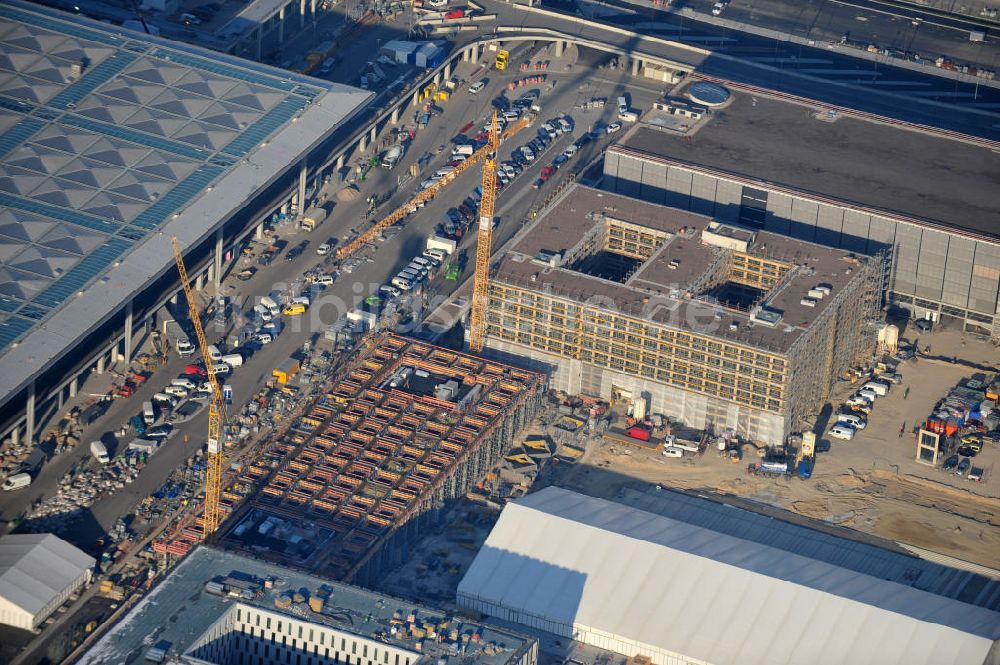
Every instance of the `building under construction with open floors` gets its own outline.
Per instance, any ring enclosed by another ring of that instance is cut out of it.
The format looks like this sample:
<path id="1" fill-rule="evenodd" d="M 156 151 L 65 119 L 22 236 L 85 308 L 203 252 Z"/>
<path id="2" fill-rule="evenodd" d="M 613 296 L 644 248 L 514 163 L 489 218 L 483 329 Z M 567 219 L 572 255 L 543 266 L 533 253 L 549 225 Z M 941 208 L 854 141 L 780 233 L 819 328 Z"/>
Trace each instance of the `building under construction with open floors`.
<path id="1" fill-rule="evenodd" d="M 259 487 L 255 497 L 230 523 L 223 543 L 270 561 L 307 569 L 331 578 L 361 583 L 404 560 L 409 546 L 419 537 L 426 525 L 435 523 L 450 500 L 461 496 L 510 450 L 518 433 L 540 409 L 546 386 L 546 376 L 387 333 L 372 339 L 349 366 L 336 376 L 302 417 L 267 446 L 265 454 L 244 470 L 240 483 Z"/>
<path id="2" fill-rule="evenodd" d="M 653 412 L 680 418 L 693 428 L 734 428 L 743 437 L 767 443 L 781 443 L 788 434 L 810 425 L 809 419 L 826 400 L 838 374 L 871 355 L 876 343 L 875 327 L 884 275 L 884 257 L 858 254 L 715 221 L 708 217 L 575 185 L 524 230 L 518 240 L 495 260 L 491 282 L 485 355 L 549 372 L 551 388 L 616 400 L 640 400 Z"/>

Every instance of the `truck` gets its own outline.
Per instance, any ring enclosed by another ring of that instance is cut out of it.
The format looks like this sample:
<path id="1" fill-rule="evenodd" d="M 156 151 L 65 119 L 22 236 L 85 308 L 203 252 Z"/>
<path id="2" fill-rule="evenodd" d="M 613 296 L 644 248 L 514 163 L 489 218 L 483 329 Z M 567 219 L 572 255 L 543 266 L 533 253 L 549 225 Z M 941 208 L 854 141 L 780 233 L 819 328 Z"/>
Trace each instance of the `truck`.
<path id="1" fill-rule="evenodd" d="M 107 449 L 104 443 L 100 441 L 93 441 L 90 445 L 90 450 L 92 455 L 99 463 L 104 464 L 108 463 L 110 459 Z"/>
<path id="2" fill-rule="evenodd" d="M 300 226 L 303 231 L 310 232 L 324 222 L 327 217 L 327 211 L 324 207 L 315 206 L 306 211 L 301 221 Z"/>
<path id="3" fill-rule="evenodd" d="M 143 419 L 146 425 L 152 425 L 156 419 L 156 415 L 152 401 L 147 401 L 142 404 L 143 412 Z"/>
<path id="4" fill-rule="evenodd" d="M 382 158 L 381 165 L 383 168 L 390 169 L 394 168 L 395 166 L 404 155 L 405 149 L 402 144 L 398 144 L 391 147 Z"/>
<path id="5" fill-rule="evenodd" d="M 272 317 L 277 317 L 280 313 L 280 309 L 277 302 L 267 295 L 261 298 L 260 304 L 264 306 L 271 313 Z M 221 359 L 221 353 L 220 356 Z"/>
<path id="6" fill-rule="evenodd" d="M 801 479 L 806 480 L 811 478 L 814 464 L 814 459 L 810 456 L 805 456 L 798 462 L 798 474 Z"/>
<path id="7" fill-rule="evenodd" d="M 3 491 L 11 491 L 25 487 L 31 484 L 32 478 L 30 474 L 21 472 L 11 475 L 5 480 L 2 486 Z"/>
<path id="8" fill-rule="evenodd" d="M 40 447 L 34 447 L 25 460 L 20 463 L 17 468 L 17 473 L 25 473 L 33 475 L 38 472 L 47 459 L 46 453 Z"/>
<path id="9" fill-rule="evenodd" d="M 428 237 L 426 245 L 426 249 L 438 249 L 443 251 L 450 255 L 454 253 L 457 248 L 457 244 L 456 240 L 437 235 L 433 235 Z"/>

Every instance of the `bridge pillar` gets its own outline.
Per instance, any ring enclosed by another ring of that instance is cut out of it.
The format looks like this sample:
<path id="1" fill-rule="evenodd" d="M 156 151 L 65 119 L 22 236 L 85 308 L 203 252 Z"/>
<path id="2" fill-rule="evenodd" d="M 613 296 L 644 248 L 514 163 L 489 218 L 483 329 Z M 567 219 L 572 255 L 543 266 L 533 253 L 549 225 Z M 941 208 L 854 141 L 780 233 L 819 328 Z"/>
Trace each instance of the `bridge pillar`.
<path id="1" fill-rule="evenodd" d="M 343 153 L 337 157 L 336 164 L 336 168 L 339 172 L 344 167 L 345 163 L 345 154 Z"/>
<path id="2" fill-rule="evenodd" d="M 400 109 L 399 105 L 392 110 L 391 116 L 390 120 L 393 125 L 397 124 L 399 120 Z"/>
<path id="3" fill-rule="evenodd" d="M 433 81 L 435 85 L 440 86 L 442 82 L 442 73 L 443 72 L 439 71 L 435 74 Z"/>
<path id="4" fill-rule="evenodd" d="M 367 147 L 367 135 L 362 135 L 358 143 L 358 152 L 364 152 Z"/>
<path id="5" fill-rule="evenodd" d="M 479 46 L 474 44 L 469 49 L 469 58 L 470 62 L 474 64 L 478 63 L 479 59 Z"/>
<path id="6" fill-rule="evenodd" d="M 462 57 L 462 62 L 469 62 L 470 60 L 470 50 L 469 48 L 465 48 L 464 50 L 463 48 L 461 59 Z"/>
<path id="7" fill-rule="evenodd" d="M 377 134 L 377 124 L 373 124 L 369 134 L 369 138 L 370 142 L 374 144 L 376 140 Z"/>
<path id="8" fill-rule="evenodd" d="M 418 87 L 418 89 L 414 91 L 412 98 L 412 104 L 414 107 L 418 106 L 419 102 L 419 96 L 420 92 Z"/>
<path id="9" fill-rule="evenodd" d="M 633 58 L 632 63 L 632 76 L 638 76 L 643 66 L 643 64 L 641 60 L 637 58 Z"/>
<path id="10" fill-rule="evenodd" d="M 263 239 L 264 235 L 264 224 L 262 221 L 255 229 L 254 235 L 255 239 L 259 240 Z"/>
<path id="11" fill-rule="evenodd" d="M 443 78 L 446 80 L 450 78 L 452 73 L 452 62 L 448 61 L 445 65 L 444 69 Z"/>
<path id="12" fill-rule="evenodd" d="M 286 7 L 282 6 L 279 10 L 278 19 L 278 40 L 279 44 L 283 44 L 285 40 L 285 13 Z"/>
<path id="13" fill-rule="evenodd" d="M 554 57 L 560 57 L 563 55 L 565 48 L 565 42 L 561 40 L 557 40 L 555 43 L 555 48 Z"/>

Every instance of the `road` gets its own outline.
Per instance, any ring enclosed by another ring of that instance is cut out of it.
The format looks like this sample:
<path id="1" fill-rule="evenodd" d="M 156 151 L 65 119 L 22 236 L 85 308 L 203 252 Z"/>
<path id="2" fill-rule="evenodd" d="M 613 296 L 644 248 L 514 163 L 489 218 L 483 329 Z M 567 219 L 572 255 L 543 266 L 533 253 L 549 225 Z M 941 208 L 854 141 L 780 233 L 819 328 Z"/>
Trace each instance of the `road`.
<path id="1" fill-rule="evenodd" d="M 687 16 L 658 11 L 653 22 L 639 13 L 626 13 L 583 22 L 578 17 L 562 13 L 540 13 L 494 0 L 483 0 L 486 11 L 498 13 L 498 34 L 551 35 L 552 31 L 622 50 L 651 55 L 693 66 L 695 72 L 742 84 L 746 84 L 900 120 L 1000 140 L 1000 90 L 971 82 L 962 82 L 935 75 L 934 67 L 925 73 L 891 65 L 891 60 L 873 62 L 859 59 L 854 49 L 837 45 L 808 46 L 779 41 L 709 24 L 709 16 L 695 21 Z M 685 43 L 712 51 L 707 54 L 680 46 Z M 618 27 L 642 34 L 623 34 L 613 30 Z M 716 40 L 716 45 L 706 45 L 706 35 Z"/>

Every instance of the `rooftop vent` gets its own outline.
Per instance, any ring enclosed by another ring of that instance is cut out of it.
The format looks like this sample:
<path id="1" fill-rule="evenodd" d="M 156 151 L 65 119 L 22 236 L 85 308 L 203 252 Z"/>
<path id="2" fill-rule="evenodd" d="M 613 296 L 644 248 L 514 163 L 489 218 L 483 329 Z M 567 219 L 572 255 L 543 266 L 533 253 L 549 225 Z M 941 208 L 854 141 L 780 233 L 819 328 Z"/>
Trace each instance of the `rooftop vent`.
<path id="1" fill-rule="evenodd" d="M 769 327 L 775 327 L 782 319 L 782 313 L 775 310 L 769 309 L 762 305 L 755 308 L 751 313 L 750 319 L 755 323 Z"/>
<path id="2" fill-rule="evenodd" d="M 559 267 L 562 263 L 562 252 L 550 252 L 545 250 L 541 250 L 532 258 L 532 262 L 549 267 Z"/>

